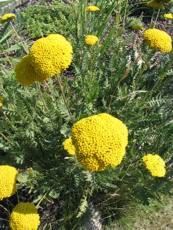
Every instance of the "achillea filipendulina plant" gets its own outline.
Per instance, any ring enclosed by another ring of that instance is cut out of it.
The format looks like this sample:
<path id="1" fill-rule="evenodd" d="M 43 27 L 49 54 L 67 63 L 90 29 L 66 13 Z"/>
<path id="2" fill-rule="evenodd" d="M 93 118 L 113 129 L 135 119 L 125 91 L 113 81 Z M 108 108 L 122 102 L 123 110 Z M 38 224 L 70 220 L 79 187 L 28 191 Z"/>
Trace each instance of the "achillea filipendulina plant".
<path id="1" fill-rule="evenodd" d="M 87 12 L 95 12 L 100 11 L 100 8 L 94 5 L 89 5 L 91 6 L 87 6 L 86 9 Z"/>
<path id="2" fill-rule="evenodd" d="M 17 65 L 15 69 L 16 75 L 16 79 L 23 85 L 31 85 L 33 82 L 38 81 L 42 82 L 48 78 L 52 77 L 57 74 L 59 74 L 63 71 L 68 68 L 72 61 L 72 53 L 73 53 L 71 44 L 62 35 L 56 34 L 51 34 L 45 38 L 37 39 L 39 40 L 35 41 L 30 50 L 29 54 L 22 59 Z"/>
<path id="3" fill-rule="evenodd" d="M 143 157 L 143 161 L 145 165 L 145 166 L 149 171 L 153 177 L 164 177 L 166 173 L 165 162 L 159 155 L 155 154 L 147 154 Z"/>
<path id="4" fill-rule="evenodd" d="M 72 142 L 72 138 L 71 137 L 67 138 L 63 143 L 64 149 L 65 150 L 70 154 L 68 155 L 75 155 L 75 147 Z"/>
<path id="5" fill-rule="evenodd" d="M 163 53 L 168 53 L 172 51 L 172 40 L 171 36 L 164 31 L 157 29 L 153 28 L 155 29 L 148 29 L 144 31 L 144 39 L 148 44 L 151 48 L 158 50 Z"/>
<path id="6" fill-rule="evenodd" d="M 45 79 L 53 76 L 60 73 L 68 68 L 72 61 L 72 53 L 73 53 L 71 44 L 61 35 L 56 34 L 58 35 L 52 35 L 45 38 L 38 39 L 32 46 L 29 54 L 31 58 L 31 62 L 34 69 L 36 73 L 37 74 Z"/>
<path id="7" fill-rule="evenodd" d="M 86 35 L 85 38 L 85 43 L 90 46 L 92 46 L 96 45 L 96 44 L 99 40 L 99 38 L 97 36 L 93 35 Z"/>
<path id="8" fill-rule="evenodd" d="M 113 167 L 118 166 L 121 162 L 125 154 L 125 150 L 128 142 L 128 130 L 126 126 L 123 122 L 116 118 L 106 113 L 101 113 L 103 114 L 94 115 L 80 120 L 73 125 L 72 130 L 72 140 L 76 150 L 76 156 L 78 160 L 87 170 L 92 171 L 101 171 L 105 169 L 110 166 Z"/>
<path id="9" fill-rule="evenodd" d="M 67 5 L 63 4 L 66 12 L 63 14 L 62 4 L 56 4 L 57 10 L 49 3 L 53 10 L 51 17 L 52 28 L 57 29 L 64 34 L 69 34 L 76 46 L 75 63 L 63 77 L 62 85 L 64 90 L 64 95 L 60 91 L 58 84 L 59 78 L 51 80 L 40 86 L 36 85 L 28 89 L 15 84 L 12 79 L 13 75 L 10 68 L 22 52 L 20 49 L 10 55 L 11 66 L 6 57 L 2 59 L 2 75 L 0 79 L 0 90 L 5 98 L 4 108 L 0 113 L 0 152 L 3 150 L 2 161 L 16 162 L 19 166 L 29 170 L 22 170 L 17 183 L 19 189 L 18 196 L 20 201 L 26 195 L 38 201 L 43 213 L 43 222 L 39 228 L 66 229 L 72 228 L 80 229 L 88 217 L 97 222 L 97 218 L 93 219 L 89 211 L 98 211 L 102 219 L 101 224 L 114 220 L 117 211 L 126 208 L 118 205 L 140 199 L 142 202 L 146 202 L 158 192 L 168 193 L 172 183 L 171 154 L 173 150 L 171 121 L 173 113 L 172 108 L 170 76 L 171 55 L 164 56 L 159 53 L 147 52 L 141 45 L 140 33 L 126 31 L 129 13 L 126 0 L 118 1 L 111 1 L 107 4 L 102 4 L 103 12 L 93 13 L 87 12 L 85 8 L 86 4 L 83 0 L 75 2 L 75 9 L 70 4 L 71 11 L 66 10 Z M 152 177 L 139 157 L 138 150 L 145 153 L 153 146 L 157 146 L 158 150 L 166 152 L 167 176 L 161 180 L 156 177 Z M 26 58 L 26 63 L 19 71 L 23 84 L 31 84 L 36 81 L 47 79 L 47 75 L 39 75 L 35 69 L 29 52 Z M 50 24 L 50 20 L 44 20 L 44 12 L 35 18 L 26 16 L 28 21 L 27 27 L 40 31 L 36 37 L 41 37 L 49 31 L 49 26 L 42 30 L 38 25 Z M 93 34 L 98 36 L 103 44 L 99 48 L 99 43 L 94 47 L 85 46 L 85 35 Z M 128 149 L 128 154 L 125 155 L 128 133 L 126 124 L 108 114 L 100 114 L 92 116 L 85 114 L 97 114 L 101 111 L 110 111 L 118 117 L 128 122 L 130 137 Z M 57 39 L 63 43 L 67 40 L 61 35 L 52 34 L 45 38 L 53 44 Z M 5 40 L 2 45 L 8 49 L 14 49 L 9 45 L 15 43 L 13 34 L 9 40 Z M 85 117 L 74 124 L 71 131 L 71 138 L 65 140 L 64 135 L 68 134 L 73 121 L 81 117 Z M 55 20 L 64 20 L 63 25 L 67 24 L 67 27 L 53 27 Z M 17 25 L 21 32 L 30 38 L 31 34 Z M 18 230 L 23 221 L 17 221 Z M 75 154 L 74 156 L 64 157 L 68 154 Z M 16 219 L 23 220 L 19 214 Z M 25 223 L 34 223 L 27 219 Z M 9 50 L 2 52 L 8 55 Z M 25 24 L 19 16 L 19 21 Z M 28 167 L 33 167 L 32 173 Z M 90 209 L 93 200 L 94 207 Z M 16 213 L 21 214 L 20 208 Z M 162 135 L 159 130 L 163 130 Z M 31 194 L 27 194 L 28 189 Z"/>
<path id="10" fill-rule="evenodd" d="M 5 14 L 1 16 L 0 17 L 0 23 L 3 23 L 16 19 L 16 15 L 12 13 L 8 13 L 6 14 Z"/>
<path id="11" fill-rule="evenodd" d="M 5 165 L 1 165 L 0 168 L 0 200 L 5 199 L 3 198 L 8 198 L 15 194 L 16 192 L 16 178 L 18 173 L 16 169 L 17 168 L 15 168 L 11 166 Z"/>
<path id="12" fill-rule="evenodd" d="M 40 224 L 40 218 L 37 210 L 33 203 L 26 202 L 28 203 L 21 202 L 20 203 L 16 205 L 16 206 L 13 210 L 10 216 L 10 228 L 13 230 L 37 230 Z"/>

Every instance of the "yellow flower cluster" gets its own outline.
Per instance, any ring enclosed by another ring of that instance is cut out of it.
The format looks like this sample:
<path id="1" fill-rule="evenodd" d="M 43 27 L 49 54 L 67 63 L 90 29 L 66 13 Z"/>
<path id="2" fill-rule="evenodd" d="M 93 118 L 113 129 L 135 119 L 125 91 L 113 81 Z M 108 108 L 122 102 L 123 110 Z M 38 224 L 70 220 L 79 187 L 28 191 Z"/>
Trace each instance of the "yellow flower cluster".
<path id="1" fill-rule="evenodd" d="M 156 154 L 147 154 L 143 157 L 143 161 L 145 165 L 145 166 L 150 172 L 153 177 L 164 177 L 166 173 L 165 164 L 164 160 L 158 155 Z"/>
<path id="2" fill-rule="evenodd" d="M 37 73 L 45 79 L 46 79 L 55 75 L 55 74 L 59 74 L 64 70 L 68 68 L 71 63 L 72 59 L 72 47 L 70 43 L 61 35 L 56 34 L 58 35 L 50 35 L 46 38 L 42 38 L 36 41 L 33 45 L 30 50 L 30 54 L 32 66 L 34 67 L 36 73 Z"/>
<path id="3" fill-rule="evenodd" d="M 75 150 L 76 152 L 75 147 L 72 142 L 72 138 L 70 137 L 66 139 L 63 143 L 64 148 L 69 154 L 70 155 L 75 155 Z"/>
<path id="4" fill-rule="evenodd" d="M 85 43 L 88 45 L 92 46 L 96 44 L 99 40 L 99 38 L 97 36 L 93 35 L 89 35 L 85 36 Z"/>
<path id="5" fill-rule="evenodd" d="M 13 210 L 10 217 L 10 228 L 13 230 L 37 230 L 40 223 L 40 218 L 34 205 L 30 203 L 19 203 Z M 2 165 L 1 167 L 0 165 L 0 200 L 10 197 L 16 193 L 16 183 L 18 172 L 14 167 L 6 165 Z"/>
<path id="6" fill-rule="evenodd" d="M 20 202 L 22 203 L 17 204 L 15 208 L 13 210 L 10 216 L 10 226 L 11 230 L 37 230 L 40 224 L 40 218 L 36 208 L 33 203 L 26 203 Z"/>
<path id="7" fill-rule="evenodd" d="M 171 19 L 172 21 L 173 17 L 173 13 L 166 13 L 168 14 L 164 14 L 164 18 L 167 19 Z"/>
<path id="8" fill-rule="evenodd" d="M 32 65 L 31 64 L 31 59 L 29 55 L 28 55 L 24 57 L 23 57 L 20 62 L 16 65 L 15 71 L 16 73 L 16 77 L 17 81 L 18 81 L 23 85 L 25 86 L 30 85 L 35 81 L 39 81 L 39 79 L 42 79 L 41 76 L 39 78 L 38 76 L 35 72 L 35 71 Z"/>
<path id="9" fill-rule="evenodd" d="M 160 52 L 164 53 L 168 53 L 172 51 L 172 40 L 170 36 L 165 32 L 161 30 L 157 29 L 146 29 L 144 33 L 144 39 L 148 44 L 150 47 L 160 51 Z"/>
<path id="10" fill-rule="evenodd" d="M 91 116 L 80 120 L 73 125 L 72 130 L 72 140 L 76 150 L 76 156 L 78 160 L 87 170 L 92 171 L 101 171 L 110 166 L 114 167 L 120 164 L 125 154 L 125 149 L 127 145 L 128 141 L 128 131 L 126 126 L 123 122 L 116 118 L 110 115 L 105 113 L 100 114 Z"/>
<path id="11" fill-rule="evenodd" d="M 0 17 L 0 23 L 4 23 L 8 21 L 10 21 L 16 19 L 16 15 L 12 13 L 8 13 L 6 14 L 5 14 L 1 16 Z"/>
<path id="12" fill-rule="evenodd" d="M 86 11 L 91 12 L 101 11 L 100 10 L 100 8 L 94 5 L 89 5 L 91 6 L 86 7 Z"/>
<path id="13" fill-rule="evenodd" d="M 15 194 L 16 190 L 16 178 L 18 173 L 16 169 L 17 168 L 15 168 L 11 166 L 6 165 L 2 165 L 1 167 L 0 165 L 0 200 L 7 198 Z"/>
<path id="14" fill-rule="evenodd" d="M 16 79 L 23 85 L 30 85 L 35 81 L 44 81 L 44 80 L 62 72 L 64 70 L 68 68 L 72 61 L 72 53 L 73 53 L 71 44 L 61 35 L 57 34 L 52 34 L 47 37 L 36 40 L 30 49 L 29 54 L 22 59 L 17 65 L 15 70 L 16 74 Z"/>

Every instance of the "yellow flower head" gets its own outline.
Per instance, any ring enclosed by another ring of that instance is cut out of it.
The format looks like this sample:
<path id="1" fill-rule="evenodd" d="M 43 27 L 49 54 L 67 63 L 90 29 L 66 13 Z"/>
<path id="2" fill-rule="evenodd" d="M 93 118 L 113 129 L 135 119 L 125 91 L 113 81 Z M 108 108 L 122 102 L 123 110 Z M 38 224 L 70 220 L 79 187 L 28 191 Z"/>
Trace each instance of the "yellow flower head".
<path id="1" fill-rule="evenodd" d="M 42 77 L 41 76 L 37 76 L 34 69 L 31 64 L 31 60 L 30 56 L 26 55 L 28 56 L 23 57 L 19 63 L 17 64 L 15 69 L 16 77 L 17 81 L 19 81 L 21 85 L 27 86 L 32 84 L 33 82 L 37 80 L 42 79 Z"/>
<path id="2" fill-rule="evenodd" d="M 161 30 L 157 29 L 146 29 L 144 33 L 144 39 L 148 44 L 150 47 L 160 51 L 160 52 L 164 53 L 168 53 L 172 51 L 172 40 L 170 36 L 165 32 Z"/>
<path id="3" fill-rule="evenodd" d="M 85 43 L 88 45 L 92 46 L 96 44 L 99 40 L 99 38 L 97 36 L 93 35 L 89 35 L 85 36 Z"/>
<path id="4" fill-rule="evenodd" d="M 4 100 L 2 96 L 0 96 L 0 110 L 3 106 L 3 102 Z"/>
<path id="5" fill-rule="evenodd" d="M 0 23 L 4 23 L 8 21 L 10 21 L 16 19 L 16 15 L 12 13 L 8 13 L 6 14 L 5 14 L 1 16 L 0 17 Z"/>
<path id="6" fill-rule="evenodd" d="M 164 177 L 166 173 L 165 164 L 164 160 L 158 155 L 156 154 L 147 154 L 143 157 L 143 161 L 145 165 L 145 166 L 149 171 L 153 177 Z"/>
<path id="7" fill-rule="evenodd" d="M 80 120 L 73 125 L 72 130 L 72 140 L 76 150 L 76 156 L 78 160 L 87 170 L 92 171 L 101 171 L 110 166 L 114 167 L 120 164 L 125 154 L 125 149 L 127 145 L 128 141 L 128 131 L 126 126 L 123 122 L 116 118 L 110 115 L 105 113 L 100 114 L 91 116 Z"/>
<path id="8" fill-rule="evenodd" d="M 71 137 L 67 138 L 63 143 L 64 149 L 71 155 L 75 155 L 75 146 L 73 145 Z"/>
<path id="9" fill-rule="evenodd" d="M 163 2 L 160 2 L 156 0 L 152 0 L 148 2 L 147 1 L 147 6 L 154 9 L 163 9 L 164 7 L 164 6 Z"/>
<path id="10" fill-rule="evenodd" d="M 89 12 L 93 12 L 100 11 L 100 8 L 94 5 L 89 5 L 91 6 L 86 7 L 86 11 Z"/>
<path id="11" fill-rule="evenodd" d="M 166 13 L 168 14 L 164 14 L 164 18 L 167 19 L 173 19 L 173 13 Z"/>
<path id="12" fill-rule="evenodd" d="M 0 200 L 5 199 L 3 198 L 8 198 L 15 194 L 16 190 L 16 182 L 17 172 L 16 168 L 15 168 L 11 166 L 6 165 L 2 165 L 1 167 L 0 165 Z"/>
<path id="13" fill-rule="evenodd" d="M 59 74 L 64 70 L 68 68 L 72 61 L 72 47 L 70 43 L 63 36 L 58 34 L 53 34 L 55 35 L 49 35 L 48 37 L 39 39 L 32 45 L 29 55 L 31 59 L 31 63 L 34 69 L 36 74 L 44 79 L 54 76 L 54 75 Z"/>
<path id="14" fill-rule="evenodd" d="M 40 222 L 40 218 L 36 208 L 35 208 L 34 204 L 30 203 L 26 203 L 20 202 L 20 203 L 16 205 L 16 206 L 13 210 L 10 216 L 10 226 L 11 230 L 37 230 L 39 226 Z"/>

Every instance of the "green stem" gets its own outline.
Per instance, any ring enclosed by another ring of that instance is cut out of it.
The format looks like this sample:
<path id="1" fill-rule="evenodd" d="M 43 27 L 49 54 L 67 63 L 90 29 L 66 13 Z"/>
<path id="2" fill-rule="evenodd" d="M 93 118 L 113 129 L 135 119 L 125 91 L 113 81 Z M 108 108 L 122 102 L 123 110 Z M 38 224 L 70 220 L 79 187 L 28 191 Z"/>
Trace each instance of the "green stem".
<path id="1" fill-rule="evenodd" d="M 61 92 L 63 100 L 69 115 L 70 120 L 73 120 L 73 118 L 68 105 L 64 92 L 64 88 L 63 85 L 61 81 L 61 76 L 58 76 L 57 79 Z"/>
<path id="2" fill-rule="evenodd" d="M 7 215 L 10 215 L 10 213 L 7 208 L 6 208 L 2 205 L 0 203 L 0 207 L 5 211 L 9 214 Z"/>
<path id="3" fill-rule="evenodd" d="M 158 10 L 155 21 L 154 22 L 153 26 L 155 27 L 160 13 L 160 10 Z"/>
<path id="4" fill-rule="evenodd" d="M 23 49 L 27 55 L 28 51 L 27 45 L 22 41 L 22 40 L 20 36 L 16 30 L 12 22 L 10 22 L 10 25 L 16 36 L 18 38 L 22 45 Z"/>

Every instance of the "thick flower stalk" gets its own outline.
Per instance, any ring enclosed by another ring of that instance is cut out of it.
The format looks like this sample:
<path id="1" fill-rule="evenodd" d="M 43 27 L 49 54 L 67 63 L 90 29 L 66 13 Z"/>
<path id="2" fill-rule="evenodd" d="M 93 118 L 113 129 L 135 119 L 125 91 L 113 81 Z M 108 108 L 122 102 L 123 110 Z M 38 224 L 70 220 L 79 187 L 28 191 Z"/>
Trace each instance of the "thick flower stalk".
<path id="1" fill-rule="evenodd" d="M 165 163 L 164 161 L 159 155 L 155 154 L 147 154 L 143 157 L 143 161 L 145 166 L 149 171 L 153 177 L 164 177 L 166 173 Z"/>
<path id="2" fill-rule="evenodd" d="M 172 51 L 172 39 L 170 35 L 163 31 L 158 29 L 146 29 L 144 33 L 144 39 L 148 44 L 151 48 L 158 50 L 163 53 L 168 53 Z"/>
<path id="3" fill-rule="evenodd" d="M 15 70 L 16 74 L 16 79 L 23 85 L 31 85 L 33 82 L 38 81 L 42 82 L 48 78 L 55 76 L 56 74 L 60 74 L 63 71 L 68 68 L 72 61 L 72 53 L 73 53 L 71 44 L 66 39 L 66 38 L 61 35 L 57 34 L 52 34 L 47 37 L 36 40 L 30 49 L 29 54 L 22 59 L 17 65 Z"/>
<path id="4" fill-rule="evenodd" d="M 85 43 L 90 46 L 92 46 L 96 45 L 96 44 L 99 40 L 99 38 L 97 36 L 93 35 L 88 35 L 86 36 L 85 37 Z"/>
<path id="5" fill-rule="evenodd" d="M 89 5 L 91 6 L 87 6 L 86 9 L 87 12 L 95 12 L 100 11 L 100 8 L 94 5 Z"/>
<path id="6" fill-rule="evenodd" d="M 76 151 L 76 156 L 78 160 L 87 170 L 92 171 L 101 171 L 109 167 L 113 167 L 118 166 L 121 162 L 125 154 L 126 148 L 128 141 L 128 131 L 126 126 L 123 122 L 116 118 L 106 113 L 101 113 L 103 114 L 94 115 L 80 120 L 73 125 L 72 130 L 72 141 L 75 147 Z"/>
<path id="7" fill-rule="evenodd" d="M 12 13 L 8 13 L 6 14 L 5 14 L 1 16 L 0 17 L 0 23 L 3 23 L 16 19 L 16 15 Z"/>
<path id="8" fill-rule="evenodd" d="M 72 138 L 70 137 L 66 139 L 65 140 L 63 143 L 64 150 L 66 150 L 69 154 L 70 155 L 75 155 L 75 150 L 76 152 L 75 147 L 72 142 Z"/>
<path id="9" fill-rule="evenodd" d="M 22 203 L 17 204 L 15 208 L 13 210 L 10 216 L 10 226 L 11 230 L 37 230 L 40 224 L 40 218 L 36 208 L 33 203 L 26 203 L 20 202 Z"/>
<path id="10" fill-rule="evenodd" d="M 0 200 L 5 199 L 3 198 L 8 198 L 15 194 L 16 192 L 16 178 L 18 173 L 16 169 L 17 168 L 15 168 L 11 166 L 5 165 L 1 165 L 0 168 Z"/>

